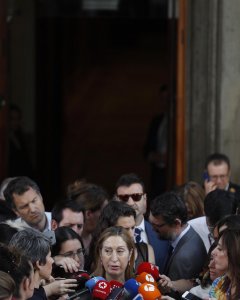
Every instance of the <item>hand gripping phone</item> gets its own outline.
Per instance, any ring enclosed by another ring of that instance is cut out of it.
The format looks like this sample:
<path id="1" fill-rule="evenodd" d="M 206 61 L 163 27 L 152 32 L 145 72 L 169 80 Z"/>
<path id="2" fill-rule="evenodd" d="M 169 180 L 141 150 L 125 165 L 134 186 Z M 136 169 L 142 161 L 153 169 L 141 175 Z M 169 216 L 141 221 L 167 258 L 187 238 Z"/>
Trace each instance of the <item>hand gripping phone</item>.
<path id="1" fill-rule="evenodd" d="M 185 294 L 182 295 L 182 299 L 189 300 L 201 300 L 203 299 L 193 294 L 188 291 L 187 291 L 183 293 Z"/>

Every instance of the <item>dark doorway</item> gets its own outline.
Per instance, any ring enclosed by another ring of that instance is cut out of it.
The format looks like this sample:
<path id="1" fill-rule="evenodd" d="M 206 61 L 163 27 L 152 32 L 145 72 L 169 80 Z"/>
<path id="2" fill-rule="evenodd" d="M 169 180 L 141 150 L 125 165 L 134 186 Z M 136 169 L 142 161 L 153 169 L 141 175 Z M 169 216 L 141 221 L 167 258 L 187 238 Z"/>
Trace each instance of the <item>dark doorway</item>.
<path id="1" fill-rule="evenodd" d="M 36 100 L 37 168 L 38 180 L 47 195 L 49 206 L 55 201 L 58 196 L 63 195 L 67 184 L 78 178 L 83 178 L 104 186 L 112 194 L 115 182 L 122 173 L 135 172 L 141 176 L 149 189 L 150 168 L 142 153 L 149 125 L 153 117 L 164 110 L 159 95 L 159 89 L 164 83 L 173 89 L 172 65 L 174 60 L 171 48 L 170 26 L 167 17 L 167 1 L 118 1 L 117 9 L 91 9 L 79 1 L 51 1 L 51 5 L 46 1 L 38 0 L 36 10 L 36 55 L 37 61 Z"/>

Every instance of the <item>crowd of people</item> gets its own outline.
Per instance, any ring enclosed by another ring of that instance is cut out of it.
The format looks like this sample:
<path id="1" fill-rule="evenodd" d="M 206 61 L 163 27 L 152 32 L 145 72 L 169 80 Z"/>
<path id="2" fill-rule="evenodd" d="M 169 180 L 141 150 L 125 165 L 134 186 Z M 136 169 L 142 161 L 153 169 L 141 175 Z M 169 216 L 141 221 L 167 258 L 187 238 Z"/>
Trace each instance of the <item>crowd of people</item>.
<path id="1" fill-rule="evenodd" d="M 38 184 L 28 177 L 22 176 L 4 179 L 0 188 L 0 300 L 87 299 L 180 299 L 186 290 L 202 299 L 240 300 L 240 218 L 238 214 L 240 201 L 240 187 L 230 181 L 230 162 L 226 154 L 214 153 L 207 158 L 203 183 L 190 182 L 158 195 L 151 201 L 148 209 L 148 198 L 143 181 L 135 173 L 123 174 L 116 183 L 115 192 L 112 197 L 99 185 L 82 180 L 77 180 L 68 186 L 64 201 L 57 202 L 49 213 L 45 211 L 44 202 Z"/>

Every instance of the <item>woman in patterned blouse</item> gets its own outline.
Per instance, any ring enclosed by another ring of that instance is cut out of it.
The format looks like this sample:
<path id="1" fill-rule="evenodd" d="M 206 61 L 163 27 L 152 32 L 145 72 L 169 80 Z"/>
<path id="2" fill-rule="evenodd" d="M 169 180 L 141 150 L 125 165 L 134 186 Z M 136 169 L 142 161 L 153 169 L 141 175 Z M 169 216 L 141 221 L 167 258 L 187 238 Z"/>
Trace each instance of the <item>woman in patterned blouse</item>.
<path id="1" fill-rule="evenodd" d="M 209 294 L 211 298 L 215 298 L 219 300 L 240 300 L 240 231 L 232 229 L 227 229 L 220 233 L 217 247 L 213 250 L 212 254 L 214 258 L 215 264 L 216 269 L 221 270 L 226 273 L 224 275 L 216 279 L 213 283 Z"/>

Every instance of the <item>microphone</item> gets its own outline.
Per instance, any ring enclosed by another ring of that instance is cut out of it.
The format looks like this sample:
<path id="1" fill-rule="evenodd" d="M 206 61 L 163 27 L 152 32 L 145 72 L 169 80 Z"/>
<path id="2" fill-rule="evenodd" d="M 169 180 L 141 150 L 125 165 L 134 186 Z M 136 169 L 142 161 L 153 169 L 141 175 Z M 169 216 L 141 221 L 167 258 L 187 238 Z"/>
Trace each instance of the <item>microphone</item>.
<path id="1" fill-rule="evenodd" d="M 89 280 L 85 283 L 85 287 L 88 288 L 88 289 L 91 293 L 93 289 L 98 281 L 103 280 L 101 281 L 105 280 L 104 278 L 100 276 L 95 276 L 97 277 L 94 277 Z"/>
<path id="2" fill-rule="evenodd" d="M 126 294 L 128 294 L 130 299 L 134 298 L 138 293 L 138 291 L 140 284 L 139 282 L 132 278 L 128 280 L 124 283 L 124 289 L 126 292 Z"/>
<path id="3" fill-rule="evenodd" d="M 157 287 L 157 285 L 156 281 L 155 281 L 153 276 L 151 274 L 144 272 L 140 273 L 142 274 L 136 276 L 136 281 L 140 283 L 147 283 L 152 284 Z"/>
<path id="4" fill-rule="evenodd" d="M 139 292 L 143 297 L 144 300 L 160 300 L 161 298 L 161 294 L 159 290 L 153 285 L 148 283 L 143 283 L 139 288 Z"/>
<path id="5" fill-rule="evenodd" d="M 111 287 L 111 291 L 116 288 L 122 288 L 123 286 L 124 285 L 120 282 L 116 280 L 112 280 L 109 282 Z"/>
<path id="6" fill-rule="evenodd" d="M 77 289 L 81 289 L 85 287 L 85 283 L 90 279 L 91 279 L 91 278 L 89 274 L 85 272 L 77 274 L 76 274 L 72 276 L 72 278 L 77 280 Z"/>
<path id="7" fill-rule="evenodd" d="M 123 298 L 125 290 L 124 292 L 124 288 L 121 288 L 117 287 L 115 288 L 114 288 L 106 299 L 107 300 L 122 300 L 126 298 Z"/>
<path id="8" fill-rule="evenodd" d="M 141 294 L 137 294 L 132 300 L 144 300 L 143 296 Z"/>
<path id="9" fill-rule="evenodd" d="M 152 275 L 157 282 L 159 279 L 159 271 L 157 266 L 148 262 L 144 262 L 140 264 L 137 269 L 137 272 L 136 272 L 138 275 L 142 273 L 143 272 L 144 272 L 148 273 Z"/>
<path id="10" fill-rule="evenodd" d="M 127 280 L 123 286 L 122 288 L 118 287 L 112 290 L 110 294 L 107 298 L 106 300 L 132 300 L 138 293 L 138 289 L 140 285 L 135 279 L 131 278 L 132 279 Z M 141 298 L 137 299 L 135 300 L 140 300 Z"/>
<path id="11" fill-rule="evenodd" d="M 96 284 L 93 289 L 92 294 L 93 299 L 103 299 L 103 300 L 107 299 L 107 298 L 111 292 L 111 287 L 110 283 L 104 280 L 99 280 Z"/>
<path id="12" fill-rule="evenodd" d="M 77 299 L 81 296 L 88 295 L 90 296 L 93 289 L 96 284 L 99 280 L 106 280 L 102 277 L 98 276 L 90 279 L 85 282 L 85 287 L 78 291 L 73 294 L 66 299 L 67 300 L 73 300 Z"/>

